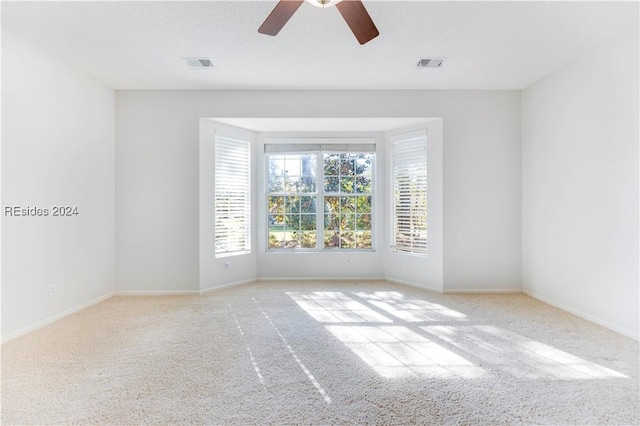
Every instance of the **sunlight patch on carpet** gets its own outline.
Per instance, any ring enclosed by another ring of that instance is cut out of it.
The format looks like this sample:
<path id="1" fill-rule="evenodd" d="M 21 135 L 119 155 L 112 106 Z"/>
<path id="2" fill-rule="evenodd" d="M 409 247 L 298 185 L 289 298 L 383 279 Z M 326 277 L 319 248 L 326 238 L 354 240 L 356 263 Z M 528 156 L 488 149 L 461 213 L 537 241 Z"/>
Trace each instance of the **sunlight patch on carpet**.
<path id="1" fill-rule="evenodd" d="M 561 350 L 498 327 L 485 325 L 473 326 L 424 326 L 420 328 L 435 337 L 455 347 L 472 354 L 486 363 L 500 366 L 500 370 L 508 373 L 516 377 L 532 379 L 550 378 L 564 380 L 627 378 L 624 374 L 583 359 Z"/>
<path id="2" fill-rule="evenodd" d="M 498 327 L 483 325 L 468 325 L 468 317 L 464 314 L 439 304 L 419 299 L 407 299 L 402 293 L 395 291 L 357 292 L 347 294 L 337 291 L 318 291 L 314 292 L 286 292 L 297 305 L 318 322 L 326 324 L 327 330 L 381 376 L 386 378 L 413 377 L 444 378 L 448 377 L 477 378 L 489 374 L 506 373 L 518 378 L 569 380 L 627 378 L 623 374 L 570 354 L 561 350 Z M 477 365 L 492 366 L 490 373 Z M 470 359 L 479 361 L 476 366 Z"/>
<path id="3" fill-rule="evenodd" d="M 316 320 L 322 323 L 366 323 L 370 322 L 383 323 L 390 323 L 394 321 L 376 312 L 370 308 L 350 298 L 341 292 L 326 292 L 313 292 L 309 293 L 295 292 L 289 292 L 285 293 L 300 307 Z"/>
<path id="4" fill-rule="evenodd" d="M 467 360 L 403 326 L 365 326 L 350 325 L 346 326 L 325 326 L 329 331 L 381 376 L 387 378 L 421 377 L 434 378 L 447 378 L 451 377 L 472 378 L 477 378 L 484 375 L 484 371 Z"/>
<path id="5" fill-rule="evenodd" d="M 466 315 L 438 304 L 418 299 L 406 299 L 402 293 L 393 291 L 379 291 L 374 293 L 359 292 L 355 292 L 354 295 L 366 300 L 374 306 L 383 310 L 401 320 L 409 322 L 438 321 L 465 320 Z"/>
<path id="6" fill-rule="evenodd" d="M 387 378 L 420 377 L 442 378 L 451 377 L 476 378 L 486 374 L 483 370 L 464 358 L 402 325 L 390 325 L 395 322 L 404 323 L 447 321 L 465 321 L 465 315 L 440 305 L 422 300 L 408 300 L 399 292 L 382 291 L 370 293 L 364 292 L 354 292 L 351 297 L 342 292 L 316 291 L 318 292 L 287 292 L 288 296 L 301 308 L 317 321 L 323 323 L 338 323 L 342 325 L 327 325 L 325 328 L 381 376 Z M 362 303 L 354 299 L 361 299 Z"/>

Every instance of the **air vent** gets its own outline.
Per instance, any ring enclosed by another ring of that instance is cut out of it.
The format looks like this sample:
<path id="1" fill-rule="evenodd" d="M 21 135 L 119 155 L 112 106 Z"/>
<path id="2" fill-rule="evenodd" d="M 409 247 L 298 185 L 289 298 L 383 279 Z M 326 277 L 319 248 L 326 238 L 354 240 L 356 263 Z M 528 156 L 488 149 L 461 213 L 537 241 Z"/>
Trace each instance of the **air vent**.
<path id="1" fill-rule="evenodd" d="M 209 58 L 184 58 L 185 61 L 188 67 L 188 68 L 195 69 L 212 68 L 213 64 Z"/>
<path id="2" fill-rule="evenodd" d="M 419 68 L 442 68 L 444 60 L 443 58 L 422 58 L 418 60 L 417 67 Z"/>

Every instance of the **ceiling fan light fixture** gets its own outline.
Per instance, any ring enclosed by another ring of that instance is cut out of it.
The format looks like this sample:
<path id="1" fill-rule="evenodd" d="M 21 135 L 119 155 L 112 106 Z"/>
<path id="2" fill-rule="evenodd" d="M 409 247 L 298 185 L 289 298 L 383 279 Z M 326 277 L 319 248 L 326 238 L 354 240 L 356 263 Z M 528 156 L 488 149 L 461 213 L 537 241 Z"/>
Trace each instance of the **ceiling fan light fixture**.
<path id="1" fill-rule="evenodd" d="M 305 0 L 309 3 L 317 7 L 324 8 L 333 6 L 342 1 L 343 0 Z"/>

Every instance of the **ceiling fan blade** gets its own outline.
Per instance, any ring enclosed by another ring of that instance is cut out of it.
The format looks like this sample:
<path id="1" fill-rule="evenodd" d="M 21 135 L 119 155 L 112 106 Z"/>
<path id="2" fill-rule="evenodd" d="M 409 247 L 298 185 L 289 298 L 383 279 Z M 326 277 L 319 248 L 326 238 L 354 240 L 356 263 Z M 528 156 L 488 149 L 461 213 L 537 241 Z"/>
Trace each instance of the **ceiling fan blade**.
<path id="1" fill-rule="evenodd" d="M 305 0 L 280 0 L 267 18 L 258 30 L 259 33 L 274 36 L 279 32 L 291 17 L 302 4 Z"/>
<path id="2" fill-rule="evenodd" d="M 378 31 L 370 16 L 366 10 L 363 4 L 360 0 L 344 0 L 336 4 L 336 6 L 360 44 L 362 45 L 379 35 Z"/>

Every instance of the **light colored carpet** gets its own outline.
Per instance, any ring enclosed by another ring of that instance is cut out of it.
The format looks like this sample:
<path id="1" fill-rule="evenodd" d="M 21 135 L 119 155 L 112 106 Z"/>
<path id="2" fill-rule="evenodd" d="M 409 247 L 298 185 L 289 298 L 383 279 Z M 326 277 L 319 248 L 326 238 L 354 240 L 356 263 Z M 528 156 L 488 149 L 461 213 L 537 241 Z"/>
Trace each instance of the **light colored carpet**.
<path id="1" fill-rule="evenodd" d="M 115 297 L 2 346 L 2 424 L 469 424 L 639 424 L 638 343 L 522 295 L 441 295 L 382 282 L 334 283 L 308 282 L 300 283 L 258 283 L 199 296 L 151 297 Z"/>

